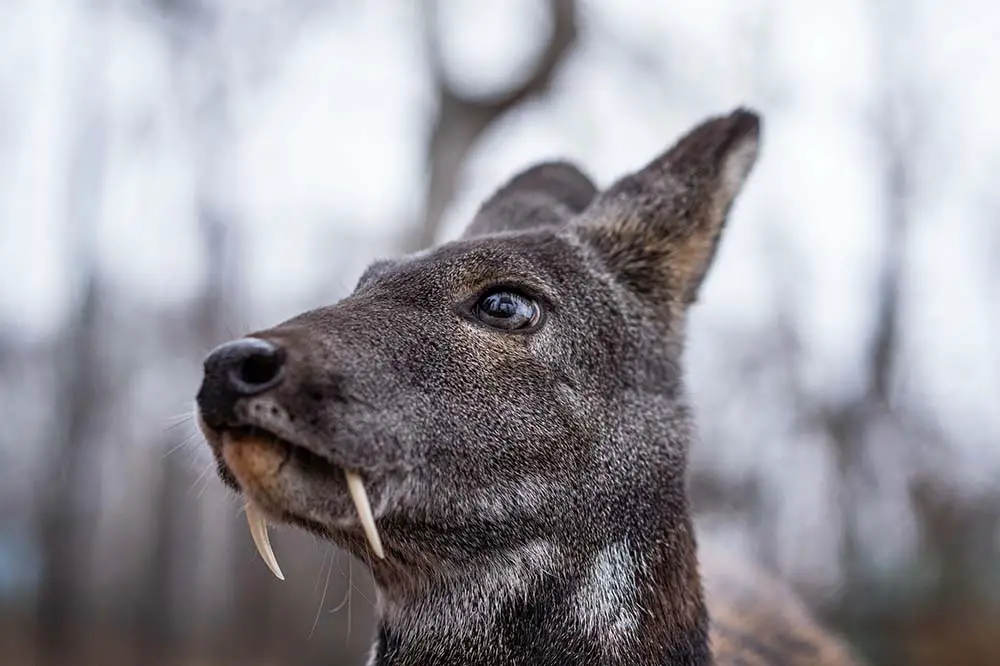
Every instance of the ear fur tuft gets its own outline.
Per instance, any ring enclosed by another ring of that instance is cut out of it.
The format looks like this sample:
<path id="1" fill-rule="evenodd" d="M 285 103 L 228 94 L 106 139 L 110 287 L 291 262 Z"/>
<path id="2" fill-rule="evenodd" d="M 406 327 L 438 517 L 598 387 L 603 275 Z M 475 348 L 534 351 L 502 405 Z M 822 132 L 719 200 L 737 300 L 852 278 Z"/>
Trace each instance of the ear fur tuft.
<path id="1" fill-rule="evenodd" d="M 642 169 L 619 180 L 599 196 L 579 220 L 582 232 L 604 257 L 609 269 L 632 290 L 655 301 L 657 305 L 672 304 L 688 305 L 696 300 L 698 290 L 711 263 L 733 202 L 741 190 L 757 158 L 761 121 L 757 113 L 741 108 L 726 116 L 712 118 L 695 127 L 671 148 Z"/>

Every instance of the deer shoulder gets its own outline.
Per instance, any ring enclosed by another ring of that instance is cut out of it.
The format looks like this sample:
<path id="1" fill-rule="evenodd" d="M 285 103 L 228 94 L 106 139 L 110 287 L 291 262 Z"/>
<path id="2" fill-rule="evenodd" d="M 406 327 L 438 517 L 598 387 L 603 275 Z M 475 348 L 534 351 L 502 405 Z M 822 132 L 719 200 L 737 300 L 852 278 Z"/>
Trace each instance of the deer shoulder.
<path id="1" fill-rule="evenodd" d="M 764 666 L 775 664 L 790 666 L 855 666 L 860 663 L 846 643 L 820 626 L 811 613 L 785 582 L 748 560 L 726 554 L 710 544 L 701 550 L 700 562 L 710 622 L 710 641 L 717 666 Z"/>

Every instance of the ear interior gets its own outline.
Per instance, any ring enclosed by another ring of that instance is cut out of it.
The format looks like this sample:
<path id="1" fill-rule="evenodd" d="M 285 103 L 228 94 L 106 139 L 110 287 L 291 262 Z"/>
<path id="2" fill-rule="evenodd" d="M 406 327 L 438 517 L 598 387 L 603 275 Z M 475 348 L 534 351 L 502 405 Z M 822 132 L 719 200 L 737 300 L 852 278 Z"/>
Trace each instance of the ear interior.
<path id="1" fill-rule="evenodd" d="M 619 180 L 598 197 L 580 221 L 586 234 L 604 256 L 610 269 L 633 290 L 658 300 L 689 304 L 696 300 L 698 290 L 711 263 L 731 207 L 742 188 L 757 158 L 761 118 L 751 110 L 739 109 L 727 116 L 712 118 L 695 127 L 671 148 L 642 169 Z"/>
<path id="2" fill-rule="evenodd" d="M 463 234 L 466 238 L 505 231 L 513 231 L 562 225 L 585 209 L 597 195 L 597 190 L 592 181 L 575 166 L 566 162 L 546 162 L 530 168 L 516 175 L 484 203 Z"/>

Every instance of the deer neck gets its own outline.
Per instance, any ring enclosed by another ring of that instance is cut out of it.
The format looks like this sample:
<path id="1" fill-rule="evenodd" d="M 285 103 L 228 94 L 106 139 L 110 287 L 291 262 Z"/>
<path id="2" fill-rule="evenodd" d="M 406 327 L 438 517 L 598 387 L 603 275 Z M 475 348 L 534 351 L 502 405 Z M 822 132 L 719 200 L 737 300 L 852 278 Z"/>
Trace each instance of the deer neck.
<path id="1" fill-rule="evenodd" d="M 681 495 L 676 518 L 643 534 L 630 533 L 582 547 L 579 542 L 566 541 L 562 546 L 537 540 L 491 557 L 486 561 L 449 571 L 428 584 L 406 591 L 383 590 L 378 636 L 370 663 L 374 666 L 457 666 L 572 665 L 699 666 L 711 664 L 707 616 L 695 554 L 695 539 L 685 500 Z"/>

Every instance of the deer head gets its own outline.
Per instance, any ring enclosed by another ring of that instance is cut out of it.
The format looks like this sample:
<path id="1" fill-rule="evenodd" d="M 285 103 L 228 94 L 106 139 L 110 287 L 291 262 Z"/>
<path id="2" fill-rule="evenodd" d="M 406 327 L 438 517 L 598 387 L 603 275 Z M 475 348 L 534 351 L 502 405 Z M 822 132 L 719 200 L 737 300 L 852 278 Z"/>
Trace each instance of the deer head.
<path id="1" fill-rule="evenodd" d="M 729 212 L 757 157 L 759 120 L 753 112 L 741 110 L 702 123 L 645 167 L 600 192 L 576 167 L 559 162 L 541 164 L 516 176 L 483 205 L 461 238 L 404 258 L 375 262 L 361 277 L 352 295 L 218 348 L 208 356 L 198 400 L 199 420 L 226 483 L 246 497 L 263 552 L 270 553 L 262 520 L 295 525 L 338 543 L 368 564 L 382 593 L 381 626 L 375 657 L 380 663 L 703 663 L 708 660 L 705 615 L 685 488 L 685 461 L 692 430 L 680 369 L 685 316 L 710 266 Z"/>

